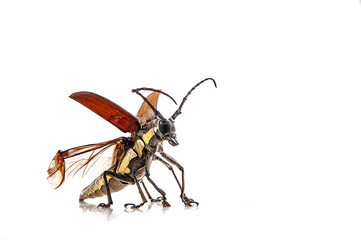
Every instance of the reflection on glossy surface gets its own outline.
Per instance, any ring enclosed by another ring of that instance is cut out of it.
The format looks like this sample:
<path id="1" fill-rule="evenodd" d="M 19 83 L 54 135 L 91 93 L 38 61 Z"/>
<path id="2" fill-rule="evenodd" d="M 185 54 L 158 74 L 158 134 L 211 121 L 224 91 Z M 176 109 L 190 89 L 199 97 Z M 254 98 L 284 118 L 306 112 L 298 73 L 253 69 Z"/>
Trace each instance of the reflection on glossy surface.
<path id="1" fill-rule="evenodd" d="M 98 207 L 98 205 L 85 202 L 86 201 L 80 201 L 79 204 L 79 208 L 85 213 L 100 214 L 104 216 L 107 220 L 111 220 L 117 216 L 112 207 L 108 208 Z M 156 205 L 162 208 L 162 212 L 165 213 L 171 208 L 164 208 L 160 202 L 151 202 L 147 204 L 138 209 L 124 208 L 124 212 L 127 213 L 136 213 L 134 212 L 147 213 L 154 206 Z M 190 208 L 188 207 L 183 208 L 186 210 L 197 210 L 198 208 L 199 207 L 194 207 Z"/>
<path id="2" fill-rule="evenodd" d="M 83 201 L 80 201 L 79 203 L 79 207 L 84 213 L 86 212 L 95 213 L 99 213 L 106 217 L 107 220 L 111 220 L 113 216 L 113 210 L 112 208 L 108 208 L 98 207 L 98 205 L 94 204 L 87 203 Z"/>
<path id="3" fill-rule="evenodd" d="M 189 211 L 197 211 L 199 207 L 198 205 L 193 205 L 192 207 L 184 206 L 184 210 Z"/>

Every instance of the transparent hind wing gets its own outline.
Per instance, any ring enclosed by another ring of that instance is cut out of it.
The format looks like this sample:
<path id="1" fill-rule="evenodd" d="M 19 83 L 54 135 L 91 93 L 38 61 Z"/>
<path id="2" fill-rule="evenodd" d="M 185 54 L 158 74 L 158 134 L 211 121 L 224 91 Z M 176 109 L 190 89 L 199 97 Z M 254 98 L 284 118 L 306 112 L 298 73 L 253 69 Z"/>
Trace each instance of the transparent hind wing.
<path id="1" fill-rule="evenodd" d="M 124 138 L 120 137 L 109 141 L 81 146 L 73 148 L 63 151 L 59 150 L 56 154 L 51 162 L 47 171 L 48 173 L 48 181 L 52 187 L 55 189 L 61 186 L 65 179 L 66 173 L 68 177 L 78 175 L 82 177 L 89 173 L 90 169 L 100 172 L 114 165 L 124 149 Z"/>

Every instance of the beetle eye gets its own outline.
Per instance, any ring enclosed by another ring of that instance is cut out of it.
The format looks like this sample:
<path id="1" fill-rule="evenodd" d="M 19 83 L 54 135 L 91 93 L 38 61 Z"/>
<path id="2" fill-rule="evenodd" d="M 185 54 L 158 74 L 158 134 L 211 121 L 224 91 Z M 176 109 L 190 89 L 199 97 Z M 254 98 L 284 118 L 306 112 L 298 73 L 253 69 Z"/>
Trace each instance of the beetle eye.
<path id="1" fill-rule="evenodd" d="M 171 125 L 167 122 L 160 122 L 159 127 L 160 132 L 164 135 L 170 132 L 171 128 Z"/>

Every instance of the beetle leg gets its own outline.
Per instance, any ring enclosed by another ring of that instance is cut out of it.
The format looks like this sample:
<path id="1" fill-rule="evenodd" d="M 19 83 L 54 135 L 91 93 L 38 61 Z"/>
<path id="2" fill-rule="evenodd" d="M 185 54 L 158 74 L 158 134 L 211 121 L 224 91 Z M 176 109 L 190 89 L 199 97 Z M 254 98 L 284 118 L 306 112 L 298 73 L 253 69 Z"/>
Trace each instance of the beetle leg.
<path id="1" fill-rule="evenodd" d="M 166 194 L 162 189 L 158 187 L 150 177 L 150 169 L 151 163 L 155 156 L 154 153 L 151 157 L 150 155 L 146 160 L 145 165 L 146 166 L 145 171 L 145 176 L 146 176 L 148 180 L 153 186 L 162 196 L 163 197 L 159 197 L 155 200 L 153 201 L 159 202 L 157 201 L 162 201 L 162 202 L 163 207 L 168 207 L 172 206 L 166 201 Z"/>
<path id="2" fill-rule="evenodd" d="M 148 197 L 151 202 L 158 202 L 162 200 L 160 198 L 159 200 L 159 196 L 157 199 L 153 199 L 151 196 L 144 183 L 143 180 L 140 180 L 141 183 Z"/>
<path id="3" fill-rule="evenodd" d="M 149 169 L 149 165 L 148 163 L 146 170 L 145 176 L 146 176 L 148 180 L 153 186 L 162 196 L 163 197 L 159 197 L 155 200 L 159 201 L 163 201 L 162 202 L 163 207 L 168 207 L 172 206 L 166 201 L 166 194 L 162 189 L 158 187 L 150 177 Z"/>
<path id="4" fill-rule="evenodd" d="M 129 206 L 131 206 L 131 209 L 137 209 L 144 205 L 147 201 L 147 200 L 140 186 L 139 181 L 140 181 L 142 180 L 138 180 L 136 176 L 136 171 L 134 170 L 133 169 L 132 174 L 133 177 L 139 192 L 141 196 L 143 202 L 138 205 L 136 205 L 132 203 L 128 203 L 123 206 L 126 208 Z"/>
<path id="5" fill-rule="evenodd" d="M 168 207 L 172 206 L 166 201 L 166 193 L 160 188 L 156 185 L 150 177 L 150 175 L 148 171 L 146 172 L 146 176 L 148 180 L 153 186 L 162 196 L 163 197 L 158 197 L 157 200 L 158 201 L 164 200 L 162 202 L 163 207 Z"/>
<path id="6" fill-rule="evenodd" d="M 97 206 L 100 207 L 105 208 L 109 208 L 113 203 L 111 196 L 111 191 L 109 186 L 109 182 L 107 176 L 111 176 L 113 178 L 117 179 L 123 183 L 125 184 L 132 181 L 124 176 L 120 176 L 110 171 L 104 171 L 103 175 L 103 179 L 105 184 L 107 199 L 108 199 L 108 203 L 107 204 L 103 203 L 101 203 Z"/>
<path id="7" fill-rule="evenodd" d="M 108 203 L 107 204 L 103 203 L 101 203 L 97 206 L 100 207 L 105 208 L 109 208 L 113 203 L 111 196 L 109 185 L 106 175 L 107 175 L 107 174 L 106 170 L 103 174 L 103 178 L 105 185 L 106 189 L 106 193 L 108 201 Z"/>
<path id="8" fill-rule="evenodd" d="M 194 206 L 191 204 L 195 204 L 197 207 L 199 204 L 199 203 L 190 198 L 187 197 L 184 192 L 185 190 L 185 189 L 184 168 L 172 157 L 164 152 L 163 153 L 163 149 L 160 149 L 160 154 L 169 162 L 177 167 L 181 171 L 182 175 L 182 184 L 180 184 L 178 179 L 175 174 L 172 167 L 163 160 L 160 161 L 167 166 L 169 170 L 171 170 L 181 190 L 181 194 L 180 196 L 184 204 L 189 207 Z M 159 160 L 160 158 L 156 156 L 156 159 Z"/>
<path id="9" fill-rule="evenodd" d="M 174 177 L 175 178 L 178 185 L 181 190 L 182 188 L 182 187 L 174 171 L 172 166 L 161 158 L 159 156 L 155 155 L 155 159 L 159 161 L 165 165 L 168 169 L 169 170 L 171 171 Z"/>

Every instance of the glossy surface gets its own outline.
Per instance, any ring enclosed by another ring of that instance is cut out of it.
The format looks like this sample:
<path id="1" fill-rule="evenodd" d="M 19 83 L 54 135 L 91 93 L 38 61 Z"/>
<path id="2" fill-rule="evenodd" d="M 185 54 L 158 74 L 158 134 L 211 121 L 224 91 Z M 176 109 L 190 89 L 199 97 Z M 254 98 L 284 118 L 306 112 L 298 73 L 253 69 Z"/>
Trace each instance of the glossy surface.
<path id="1" fill-rule="evenodd" d="M 70 95 L 69 97 L 80 103 L 97 114 L 112 124 L 119 129 L 124 132 L 135 132 L 140 128 L 140 124 L 138 120 L 131 114 L 125 110 L 121 107 L 109 100 L 101 96 L 94 93 L 88 92 L 77 92 Z"/>

